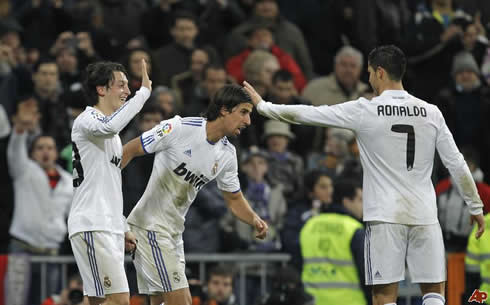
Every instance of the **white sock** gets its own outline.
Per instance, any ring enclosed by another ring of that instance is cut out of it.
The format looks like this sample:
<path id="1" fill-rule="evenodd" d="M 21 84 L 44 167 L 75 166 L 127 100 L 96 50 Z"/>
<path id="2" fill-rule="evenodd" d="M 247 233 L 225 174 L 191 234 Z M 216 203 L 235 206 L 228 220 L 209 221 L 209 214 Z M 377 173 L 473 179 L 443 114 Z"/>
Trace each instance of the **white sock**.
<path id="1" fill-rule="evenodd" d="M 423 301 L 422 305 L 444 305 L 445 303 L 445 299 L 441 294 L 435 293 L 428 293 L 423 296 Z"/>
<path id="2" fill-rule="evenodd" d="M 386 305 L 398 305 L 395 303 L 386 303 L 388 304 L 383 304 Z"/>

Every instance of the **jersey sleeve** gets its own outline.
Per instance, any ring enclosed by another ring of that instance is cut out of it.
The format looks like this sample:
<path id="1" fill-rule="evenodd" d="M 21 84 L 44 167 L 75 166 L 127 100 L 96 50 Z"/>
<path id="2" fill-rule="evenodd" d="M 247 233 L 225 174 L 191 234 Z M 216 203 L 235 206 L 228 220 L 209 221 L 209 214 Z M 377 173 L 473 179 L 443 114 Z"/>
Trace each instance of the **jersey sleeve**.
<path id="1" fill-rule="evenodd" d="M 362 112 L 361 104 L 363 100 L 361 97 L 360 99 L 331 106 L 325 105 L 320 106 L 302 105 L 279 105 L 264 101 L 262 101 L 256 106 L 259 113 L 270 118 L 294 124 L 302 124 L 318 126 L 344 128 L 356 131 L 359 129 Z"/>
<path id="2" fill-rule="evenodd" d="M 7 150 L 7 157 L 10 173 L 14 179 L 22 175 L 23 172 L 32 160 L 28 157 L 27 142 L 27 138 L 28 136 L 26 131 L 20 134 L 16 133 L 15 127 L 11 134 Z"/>
<path id="3" fill-rule="evenodd" d="M 238 177 L 238 166 L 237 162 L 236 153 L 235 153 L 233 158 L 225 165 L 227 167 L 222 171 L 221 171 L 217 178 L 217 182 L 218 188 L 222 191 L 234 193 L 240 191 L 240 183 Z"/>
<path id="4" fill-rule="evenodd" d="M 469 205 L 471 215 L 477 215 L 483 213 L 483 204 L 477 191 L 477 189 L 471 173 L 463 156 L 459 151 L 455 143 L 452 135 L 446 124 L 441 112 L 436 108 L 436 119 L 438 127 L 436 143 L 436 147 L 443 163 L 448 169 L 454 181 L 459 192 L 467 205 Z"/>
<path id="5" fill-rule="evenodd" d="M 92 111 L 86 118 L 82 128 L 84 130 L 90 134 L 99 137 L 111 137 L 114 135 L 119 133 L 133 118 L 141 109 L 146 101 L 150 96 L 150 90 L 145 87 L 141 87 L 136 93 L 134 97 L 125 103 L 110 116 L 103 116 L 97 111 Z"/>
<path id="6" fill-rule="evenodd" d="M 180 117 L 174 117 L 174 118 L 167 120 L 161 122 L 153 128 L 143 133 L 140 137 L 141 144 L 143 149 L 147 154 L 165 150 L 165 148 L 172 145 L 174 141 L 177 137 L 180 131 Z"/>

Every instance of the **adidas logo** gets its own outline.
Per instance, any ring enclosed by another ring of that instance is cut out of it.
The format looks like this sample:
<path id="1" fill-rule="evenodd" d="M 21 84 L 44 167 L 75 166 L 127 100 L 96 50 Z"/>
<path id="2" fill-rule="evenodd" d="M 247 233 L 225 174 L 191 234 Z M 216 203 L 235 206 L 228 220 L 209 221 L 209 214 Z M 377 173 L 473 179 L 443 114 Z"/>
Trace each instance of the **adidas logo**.
<path id="1" fill-rule="evenodd" d="M 191 149 L 187 149 L 189 150 L 184 151 L 184 154 L 190 157 L 191 157 Z"/>
<path id="2" fill-rule="evenodd" d="M 381 279 L 382 277 L 379 271 L 378 270 L 375 274 L 374 278 L 377 279 Z"/>

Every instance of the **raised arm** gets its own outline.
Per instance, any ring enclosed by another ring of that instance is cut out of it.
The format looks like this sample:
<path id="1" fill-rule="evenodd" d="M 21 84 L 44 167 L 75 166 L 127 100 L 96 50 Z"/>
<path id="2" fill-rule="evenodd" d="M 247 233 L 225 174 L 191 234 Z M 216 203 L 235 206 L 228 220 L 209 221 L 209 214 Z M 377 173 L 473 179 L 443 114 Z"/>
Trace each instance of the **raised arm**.
<path id="1" fill-rule="evenodd" d="M 133 98 L 129 100 L 111 115 L 107 117 L 101 116 L 97 111 L 92 114 L 93 119 L 88 122 L 88 131 L 95 136 L 106 137 L 110 137 L 120 132 L 133 118 L 142 108 L 150 96 L 151 92 L 151 85 L 152 83 L 147 73 L 146 62 L 142 58 L 142 85 Z"/>
<path id="2" fill-rule="evenodd" d="M 260 218 L 252 209 L 244 197 L 241 191 L 233 193 L 223 191 L 223 196 L 228 207 L 235 216 L 242 221 L 254 227 L 257 230 L 256 237 L 260 239 L 264 239 L 267 235 L 268 227 L 267 223 Z"/>

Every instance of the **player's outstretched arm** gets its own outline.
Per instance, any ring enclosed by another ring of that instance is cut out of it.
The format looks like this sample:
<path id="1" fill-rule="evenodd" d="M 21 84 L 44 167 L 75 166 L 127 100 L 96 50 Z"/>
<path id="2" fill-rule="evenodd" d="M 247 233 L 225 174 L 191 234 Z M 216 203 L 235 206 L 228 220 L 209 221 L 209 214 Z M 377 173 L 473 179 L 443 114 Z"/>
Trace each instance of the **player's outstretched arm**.
<path id="1" fill-rule="evenodd" d="M 140 156 L 145 154 L 145 152 L 142 145 L 140 137 L 136 137 L 123 146 L 123 155 L 121 165 L 122 170 L 134 157 Z"/>
<path id="2" fill-rule="evenodd" d="M 260 114 L 269 118 L 292 124 L 302 124 L 314 126 L 335 127 L 350 129 L 356 132 L 360 119 L 362 110 L 358 101 L 347 102 L 332 106 L 290 105 L 280 105 L 264 101 L 260 95 L 256 91 L 248 82 L 243 81 L 243 89 L 248 93 L 257 109 Z"/>
<path id="3" fill-rule="evenodd" d="M 260 218 L 252 209 L 246 200 L 241 192 L 232 193 L 223 191 L 223 196 L 228 207 L 237 218 L 246 223 L 254 227 L 256 231 L 256 238 L 260 239 L 264 239 L 267 235 L 268 227 L 267 223 Z"/>

